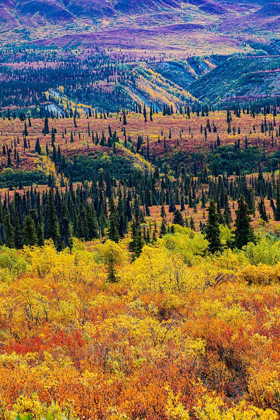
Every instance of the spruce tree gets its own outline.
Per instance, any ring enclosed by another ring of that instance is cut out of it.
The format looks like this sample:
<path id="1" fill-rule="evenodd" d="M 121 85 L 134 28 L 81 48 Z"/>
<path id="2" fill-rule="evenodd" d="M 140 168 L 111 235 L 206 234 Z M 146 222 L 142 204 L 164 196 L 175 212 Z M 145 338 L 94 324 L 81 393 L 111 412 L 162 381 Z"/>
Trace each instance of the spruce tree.
<path id="1" fill-rule="evenodd" d="M 67 217 L 63 217 L 60 224 L 60 229 L 61 239 L 60 237 L 62 249 L 67 248 L 67 246 L 70 250 L 71 251 L 73 247 L 73 241 L 71 233 L 69 220 Z"/>
<path id="2" fill-rule="evenodd" d="M 48 199 L 46 213 L 47 211 L 46 218 L 46 239 L 51 239 L 53 240 L 56 247 L 58 247 L 59 243 L 60 234 L 59 229 L 59 224 L 54 200 L 53 191 L 51 188 L 48 195 Z"/>
<path id="3" fill-rule="evenodd" d="M 228 195 L 226 194 L 225 194 L 224 211 L 224 222 L 229 228 L 232 222 L 232 219 L 231 212 L 228 199 Z"/>
<path id="4" fill-rule="evenodd" d="M 238 201 L 238 210 L 236 211 L 235 234 L 235 246 L 240 249 L 241 249 L 249 243 L 254 241 L 254 235 L 252 227 L 250 223 L 251 221 L 249 214 L 249 211 L 247 203 L 244 200 L 243 196 L 241 195 Z"/>
<path id="5" fill-rule="evenodd" d="M 41 154 L 41 149 L 40 142 L 39 138 L 37 138 L 35 146 L 35 150 L 40 156 Z"/>
<path id="6" fill-rule="evenodd" d="M 47 115 L 44 122 L 44 126 L 43 133 L 44 135 L 49 134 L 50 130 L 49 129 L 48 118 Z"/>
<path id="7" fill-rule="evenodd" d="M 263 199 L 261 199 L 258 205 L 258 209 L 260 214 L 261 219 L 265 222 L 268 222 L 268 218 L 266 210 L 265 204 Z"/>
<path id="8" fill-rule="evenodd" d="M 10 153 L 9 149 L 8 151 L 7 164 L 8 167 L 11 167 L 12 165 Z"/>
<path id="9" fill-rule="evenodd" d="M 23 244 L 29 246 L 33 246 L 37 245 L 38 241 L 38 239 L 36 231 L 35 223 L 31 216 L 30 217 L 29 215 L 24 218 L 23 233 Z"/>
<path id="10" fill-rule="evenodd" d="M 194 231 L 196 230 L 195 227 L 195 225 L 193 217 L 191 215 L 190 224 L 190 229 Z"/>
<path id="11" fill-rule="evenodd" d="M 16 211 L 14 228 L 15 230 L 15 246 L 17 249 L 21 249 L 23 244 L 23 242 L 22 231 L 20 222 L 19 217 L 17 212 Z"/>
<path id="12" fill-rule="evenodd" d="M 206 199 L 204 190 L 202 187 L 202 191 L 201 204 L 203 209 L 206 208 Z"/>
<path id="13" fill-rule="evenodd" d="M 44 247 L 44 231 L 43 227 L 41 223 L 38 223 L 37 230 L 38 246 L 42 247 L 43 245 Z"/>
<path id="14" fill-rule="evenodd" d="M 280 221 L 280 182 L 278 179 L 277 183 L 276 192 L 276 202 L 275 217 L 275 221 Z"/>
<path id="15" fill-rule="evenodd" d="M 175 210 L 173 214 L 174 218 L 173 216 L 173 224 L 178 224 L 176 225 L 184 226 L 184 222 L 181 212 L 179 210 Z"/>
<path id="16" fill-rule="evenodd" d="M 164 205 L 162 204 L 161 208 L 161 212 L 160 215 L 162 219 L 165 219 L 166 218 L 166 214 Z"/>
<path id="17" fill-rule="evenodd" d="M 124 110 L 123 115 L 123 125 L 127 125 L 127 123 L 126 114 Z"/>
<path id="18" fill-rule="evenodd" d="M 98 238 L 99 236 L 99 230 L 98 221 L 95 210 L 93 206 L 89 206 L 91 207 L 87 207 L 87 216 L 89 233 L 90 239 Z"/>
<path id="19" fill-rule="evenodd" d="M 138 225 L 134 220 L 132 227 L 131 238 L 132 240 L 129 245 L 129 249 L 130 251 L 133 255 L 132 259 L 134 260 L 140 256 L 144 245 L 144 240 L 142 236 L 142 233 L 140 225 Z"/>
<path id="20" fill-rule="evenodd" d="M 219 220 L 219 216 L 216 211 L 216 207 L 214 202 L 212 199 L 208 210 L 208 219 L 206 227 L 206 237 L 209 242 L 209 250 L 211 253 L 220 252 L 222 251 L 222 246 L 220 238 Z"/>
<path id="21" fill-rule="evenodd" d="M 163 219 L 161 224 L 160 231 L 160 237 L 164 237 L 162 236 L 166 235 L 167 231 L 165 220 Z"/>
<path id="22" fill-rule="evenodd" d="M 25 121 L 24 125 L 24 129 L 23 134 L 25 137 L 28 136 L 29 133 L 28 133 L 26 121 Z"/>
<path id="23" fill-rule="evenodd" d="M 111 283 L 116 283 L 117 281 L 117 274 L 115 264 L 114 257 L 112 252 L 110 252 L 108 256 L 106 271 L 107 271 L 107 280 Z"/>
<path id="24" fill-rule="evenodd" d="M 169 212 L 172 213 L 176 210 L 176 207 L 174 203 L 173 193 L 173 189 L 171 185 L 169 197 Z"/>
<path id="25" fill-rule="evenodd" d="M 145 122 L 147 122 L 147 116 L 146 107 L 144 103 L 144 107 L 143 114 Z"/>
<path id="26" fill-rule="evenodd" d="M 127 230 L 127 220 L 125 216 L 124 202 L 123 201 L 122 194 L 123 193 L 119 192 L 118 203 L 117 209 L 118 215 L 119 224 L 118 222 L 119 237 L 123 238 Z"/>
<path id="27" fill-rule="evenodd" d="M 14 248 L 15 246 L 15 230 L 11 222 L 10 216 L 7 212 L 4 217 L 4 221 L 5 237 L 5 244 L 10 248 Z"/>
<path id="28" fill-rule="evenodd" d="M 110 207 L 109 226 L 109 232 L 108 230 L 109 239 L 117 243 L 118 243 L 120 238 L 119 234 L 117 213 L 113 197 L 111 197 L 110 203 Z"/>
<path id="29" fill-rule="evenodd" d="M 150 109 L 150 121 L 153 121 L 153 108 L 151 104 Z"/>

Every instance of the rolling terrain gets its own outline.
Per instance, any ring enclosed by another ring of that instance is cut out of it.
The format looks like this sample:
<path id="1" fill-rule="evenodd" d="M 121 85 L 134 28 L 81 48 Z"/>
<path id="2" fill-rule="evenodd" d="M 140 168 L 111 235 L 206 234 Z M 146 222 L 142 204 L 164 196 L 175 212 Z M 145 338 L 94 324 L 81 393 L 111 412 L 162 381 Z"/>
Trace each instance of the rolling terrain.
<path id="1" fill-rule="evenodd" d="M 278 420 L 280 416 L 280 33 L 280 0 L 0 0 L 0 419 L 9 420 Z"/>
<path id="2" fill-rule="evenodd" d="M 2 45 L 15 42 L 38 42 L 42 45 L 73 46 L 115 48 L 125 50 L 148 50 L 158 54 L 163 51 L 179 55 L 186 53 L 196 54 L 216 53 L 220 50 L 225 54 L 249 50 L 248 42 L 256 39 L 268 41 L 279 36 L 279 5 L 277 1 L 251 1 L 247 0 L 230 2 L 225 0 L 214 1 L 202 0 L 161 0 L 129 1 L 123 0 L 117 1 L 57 0 L 11 0 L 0 2 L 1 38 Z"/>
<path id="3" fill-rule="evenodd" d="M 247 54 L 224 56 L 214 55 L 201 57 L 195 56 L 184 58 L 158 57 L 143 54 L 139 56 L 134 52 L 127 54 L 107 51 L 77 50 L 62 51 L 54 47 L 50 49 L 38 48 L 21 51 L 11 48 L 1 51 L 2 64 L 0 68 L 0 107 L 3 115 L 16 112 L 17 116 L 22 112 L 35 116 L 45 115 L 45 109 L 56 109 L 60 115 L 62 110 L 71 116 L 72 109 L 95 110 L 99 112 L 119 112 L 123 110 L 134 111 L 137 106 L 152 108 L 156 111 L 163 111 L 164 107 L 172 107 L 179 112 L 182 107 L 200 108 L 207 104 L 215 109 L 225 109 L 239 103 L 244 104 L 257 102 L 274 104 L 280 94 L 279 77 L 280 71 L 279 47 L 277 43 L 270 43 L 270 54 L 263 50 L 264 45 L 258 44 L 258 49 L 253 56 Z"/>
<path id="4" fill-rule="evenodd" d="M 179 110 L 183 105 L 200 107 L 207 104 L 216 109 L 227 107 L 239 102 L 266 100 L 271 102 L 279 96 L 279 56 L 280 52 L 279 35 L 279 3 L 275 1 L 244 1 L 168 0 L 122 1 L 50 0 L 10 0 L 0 2 L 0 50 L 2 62 L 0 69 L 0 107 L 5 114 L 9 108 L 19 114 L 21 110 L 39 115 L 36 109 L 51 109 L 57 107 L 57 98 L 46 97 L 45 92 L 56 91 L 63 87 L 65 100 L 101 111 L 118 112 L 123 109 L 134 110 L 136 104 L 160 111 L 166 106 Z"/>
<path id="5" fill-rule="evenodd" d="M 74 157 L 84 156 L 111 155 L 115 154 L 124 157 L 133 166 L 134 164 L 144 168 L 149 166 L 149 162 L 161 165 L 167 162 L 174 171 L 176 166 L 186 164 L 192 171 L 196 161 L 197 171 L 201 171 L 205 164 L 209 166 L 210 171 L 214 171 L 215 161 L 219 157 L 217 146 L 222 154 L 229 147 L 234 149 L 237 154 L 225 158 L 218 168 L 219 176 L 227 172 L 227 161 L 233 165 L 231 172 L 235 172 L 235 167 L 238 159 L 244 159 L 239 170 L 245 173 L 257 172 L 260 161 L 267 170 L 269 166 L 269 159 L 278 159 L 278 155 L 280 132 L 280 115 L 249 115 L 245 109 L 239 117 L 231 112 L 229 124 L 227 111 L 210 112 L 203 115 L 190 112 L 189 116 L 185 114 L 175 113 L 167 116 L 157 112 L 147 116 L 146 123 L 143 113 L 125 113 L 125 125 L 123 114 L 100 114 L 90 117 L 83 114 L 76 118 L 48 118 L 48 133 L 44 132 L 46 122 L 45 118 L 38 118 L 22 121 L 18 118 L 0 119 L 0 163 L 2 171 L 9 173 L 15 173 L 19 170 L 40 172 L 46 175 L 53 174 L 59 182 L 59 174 L 55 170 L 52 152 L 53 145 L 60 150 L 61 156 L 73 161 Z M 36 152 L 36 145 L 39 140 L 41 153 Z M 250 160 L 246 162 L 246 155 L 252 153 Z M 110 141 L 111 137 L 115 137 L 115 145 Z M 280 168 L 276 162 L 275 170 Z M 265 154 L 261 155 L 264 148 Z"/>

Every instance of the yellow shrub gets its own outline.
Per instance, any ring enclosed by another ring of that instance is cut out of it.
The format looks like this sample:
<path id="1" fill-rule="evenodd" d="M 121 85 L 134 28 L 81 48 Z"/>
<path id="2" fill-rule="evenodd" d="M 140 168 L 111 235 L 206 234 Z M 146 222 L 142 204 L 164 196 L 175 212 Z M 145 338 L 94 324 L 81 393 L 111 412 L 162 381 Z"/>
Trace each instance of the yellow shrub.
<path id="1" fill-rule="evenodd" d="M 270 284 L 274 282 L 278 282 L 280 278 L 280 265 L 279 263 L 275 266 L 269 266 L 264 264 L 260 264 L 257 266 L 251 265 L 247 266 L 244 270 L 241 271 L 239 276 L 241 280 L 248 282 L 250 284 L 266 285 Z"/>

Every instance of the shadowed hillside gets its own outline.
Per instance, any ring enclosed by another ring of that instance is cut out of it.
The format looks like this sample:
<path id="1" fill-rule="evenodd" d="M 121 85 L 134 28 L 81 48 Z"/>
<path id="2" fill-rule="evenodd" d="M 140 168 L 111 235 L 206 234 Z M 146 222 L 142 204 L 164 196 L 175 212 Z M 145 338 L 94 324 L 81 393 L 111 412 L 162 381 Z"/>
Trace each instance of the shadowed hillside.
<path id="1" fill-rule="evenodd" d="M 230 1 L 222 0 L 217 1 L 199 0 L 144 0 L 140 2 L 135 0 L 109 0 L 105 1 L 93 0 L 1 0 L 0 5 L 1 43 L 14 42 L 26 42 L 34 40 L 46 40 L 47 44 L 51 40 L 57 45 L 65 45 L 65 35 L 67 43 L 92 47 L 96 45 L 102 46 L 103 35 L 105 39 L 105 47 L 120 47 L 124 49 L 139 49 L 158 50 L 160 42 L 162 50 L 177 52 L 196 52 L 202 54 L 214 48 L 219 48 L 221 52 L 228 53 L 246 50 L 246 42 L 252 38 L 251 23 L 254 29 L 254 38 L 259 35 L 268 40 L 272 38 L 272 34 L 266 32 L 273 29 L 273 39 L 277 38 L 279 33 L 279 5 L 276 1 L 272 2 L 266 2 L 259 0 Z M 126 32 L 110 32 L 121 28 L 126 28 Z M 131 30 L 137 31 L 135 37 L 130 36 Z M 141 29 L 152 30 L 150 34 Z M 179 24 L 188 26 L 175 27 Z M 191 28 L 191 24 L 199 25 Z"/>

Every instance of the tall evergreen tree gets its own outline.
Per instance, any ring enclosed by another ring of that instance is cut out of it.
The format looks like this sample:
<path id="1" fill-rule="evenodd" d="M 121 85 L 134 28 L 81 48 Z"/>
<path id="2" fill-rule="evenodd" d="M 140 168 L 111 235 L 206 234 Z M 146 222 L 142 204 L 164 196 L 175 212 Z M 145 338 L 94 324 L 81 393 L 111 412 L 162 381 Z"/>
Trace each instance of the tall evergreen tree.
<path id="1" fill-rule="evenodd" d="M 276 221 L 280 221 L 280 181 L 278 180 L 277 179 L 276 194 L 276 204 L 275 215 L 275 219 Z"/>
<path id="2" fill-rule="evenodd" d="M 123 115 L 123 125 L 127 125 L 126 113 L 124 110 Z"/>
<path id="3" fill-rule="evenodd" d="M 130 242 L 129 247 L 130 253 L 131 251 L 133 255 L 132 259 L 134 260 L 140 256 L 144 245 L 144 241 L 142 235 L 141 227 L 134 221 L 132 227 L 131 237 L 132 241 Z"/>
<path id="4" fill-rule="evenodd" d="M 98 221 L 95 210 L 93 206 L 88 207 L 86 208 L 87 212 L 87 217 L 88 223 L 89 235 L 90 239 L 97 238 L 99 237 L 99 230 Z"/>
<path id="5" fill-rule="evenodd" d="M 144 107 L 143 114 L 145 122 L 147 122 L 147 116 L 146 107 L 144 103 Z"/>
<path id="6" fill-rule="evenodd" d="M 35 146 L 35 150 L 40 156 L 41 154 L 41 149 L 40 142 L 39 138 L 37 138 Z"/>
<path id="7" fill-rule="evenodd" d="M 36 231 L 35 223 L 31 216 L 30 217 L 29 215 L 24 218 L 23 233 L 23 241 L 24 245 L 29 246 L 34 246 L 38 244 L 38 239 Z"/>
<path id="8" fill-rule="evenodd" d="M 43 223 L 38 223 L 37 230 L 38 246 L 40 246 L 40 247 L 44 246 L 44 230 L 42 224 Z"/>
<path id="9" fill-rule="evenodd" d="M 44 134 L 49 134 L 50 130 L 49 129 L 48 117 L 46 116 L 44 123 L 43 135 Z"/>
<path id="10" fill-rule="evenodd" d="M 160 228 L 160 237 L 164 237 L 162 236 L 166 235 L 167 231 L 166 224 L 165 220 L 163 218 Z"/>
<path id="11" fill-rule="evenodd" d="M 11 158 L 9 149 L 8 151 L 7 162 L 7 166 L 10 167 L 12 166 Z"/>
<path id="12" fill-rule="evenodd" d="M 190 224 L 190 229 L 194 231 L 196 230 L 194 220 L 192 216 L 191 215 Z"/>
<path id="13" fill-rule="evenodd" d="M 110 201 L 110 205 L 109 228 L 109 232 L 108 230 L 109 239 L 117 243 L 118 243 L 120 238 L 118 226 L 119 226 L 118 220 L 117 213 L 113 197 L 112 196 Z"/>
<path id="14" fill-rule="evenodd" d="M 4 217 L 5 238 L 5 244 L 10 248 L 14 248 L 15 246 L 15 230 L 11 222 L 11 219 L 9 213 L 6 213 Z"/>
<path id="15" fill-rule="evenodd" d="M 208 210 L 208 219 L 206 227 L 206 237 L 209 242 L 209 250 L 211 253 L 220 252 L 222 251 L 222 246 L 220 238 L 219 220 L 219 216 L 216 211 L 216 207 L 214 202 L 212 199 Z"/>
<path id="16" fill-rule="evenodd" d="M 263 199 L 261 199 L 258 205 L 258 209 L 260 214 L 261 219 L 265 222 L 268 222 L 268 218 L 266 210 L 266 207 Z"/>
<path id="17" fill-rule="evenodd" d="M 117 274 L 115 264 L 114 257 L 112 252 L 110 252 L 107 259 L 107 265 L 106 269 L 107 273 L 107 278 L 110 283 L 116 283 L 117 281 Z"/>
<path id="18" fill-rule="evenodd" d="M 16 212 L 15 219 L 14 227 L 15 237 L 15 246 L 17 249 L 21 249 L 23 245 L 23 237 L 22 233 L 21 224 L 19 219 L 18 212 Z"/>
<path id="19" fill-rule="evenodd" d="M 45 234 L 46 239 L 51 239 L 53 240 L 56 247 L 58 247 L 59 243 L 60 234 L 59 227 L 59 223 L 56 211 L 56 208 L 54 200 L 53 190 L 51 188 L 48 194 L 47 210 L 46 227 L 46 236 Z"/>
<path id="20" fill-rule="evenodd" d="M 254 241 L 254 235 L 253 230 L 251 224 L 251 220 L 249 215 L 249 211 L 247 203 L 244 200 L 243 196 L 241 195 L 238 201 L 238 210 L 236 211 L 235 234 L 235 244 L 237 248 L 241 249 L 245 246 L 250 242 Z"/>
<path id="21" fill-rule="evenodd" d="M 181 212 L 179 210 L 175 210 L 173 214 L 173 224 L 178 224 L 176 225 L 184 226 L 184 222 Z"/>
<path id="22" fill-rule="evenodd" d="M 25 121 L 24 125 L 24 129 L 23 134 L 26 138 L 27 137 L 29 133 L 28 133 L 26 121 Z"/>
<path id="23" fill-rule="evenodd" d="M 119 222 L 118 224 L 119 236 L 123 238 L 127 230 L 127 220 L 125 216 L 125 213 L 124 204 L 121 191 L 119 193 L 117 210 Z"/>
<path id="24" fill-rule="evenodd" d="M 163 203 L 161 207 L 161 211 L 160 215 L 162 219 L 165 219 L 166 218 L 166 214 L 164 205 Z"/>
<path id="25" fill-rule="evenodd" d="M 70 228 L 70 224 L 68 219 L 67 217 L 63 217 L 60 224 L 60 230 L 61 238 L 60 238 L 62 250 L 63 249 L 68 247 L 70 250 L 71 251 L 73 247 L 73 241 Z"/>

